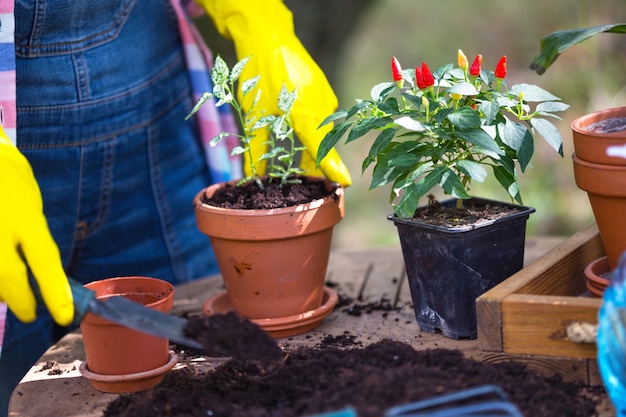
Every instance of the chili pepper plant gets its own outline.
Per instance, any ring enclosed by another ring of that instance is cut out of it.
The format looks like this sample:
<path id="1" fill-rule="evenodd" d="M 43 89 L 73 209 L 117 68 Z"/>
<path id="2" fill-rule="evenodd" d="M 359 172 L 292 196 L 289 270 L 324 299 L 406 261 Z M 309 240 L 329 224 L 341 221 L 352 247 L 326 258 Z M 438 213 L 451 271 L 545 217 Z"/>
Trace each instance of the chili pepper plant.
<path id="1" fill-rule="evenodd" d="M 482 68 L 482 55 L 477 55 L 471 65 L 461 49 L 457 53 L 458 66 L 448 63 L 432 71 L 425 62 L 413 69 L 404 70 L 396 57 L 391 58 L 391 79 L 375 85 L 371 90 L 369 99 L 358 99 L 351 108 L 340 110 L 327 117 L 321 126 L 336 121 L 334 128 L 322 140 L 317 157 L 317 163 L 345 136 L 347 142 L 374 140 L 362 164 L 362 172 L 374 164 L 370 189 L 391 184 L 390 201 L 398 218 L 412 218 L 421 199 L 438 185 L 446 194 L 457 198 L 457 207 L 462 207 L 463 199 L 468 199 L 472 181 L 482 182 L 488 177 L 488 167 L 511 199 L 523 204 L 518 185 L 518 169 L 524 172 L 529 166 L 534 150 L 535 137 L 540 136 L 563 157 L 562 137 L 551 120 L 561 120 L 557 113 L 566 110 L 569 106 L 549 92 L 537 86 L 523 83 L 508 87 L 506 81 L 506 56 L 501 57 L 493 71 Z"/>

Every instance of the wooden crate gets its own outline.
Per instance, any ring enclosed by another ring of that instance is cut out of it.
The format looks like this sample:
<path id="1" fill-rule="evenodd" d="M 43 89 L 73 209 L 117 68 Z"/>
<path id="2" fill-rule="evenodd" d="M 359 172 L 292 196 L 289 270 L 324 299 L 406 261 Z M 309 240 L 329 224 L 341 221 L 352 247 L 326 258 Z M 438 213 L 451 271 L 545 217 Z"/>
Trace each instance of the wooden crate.
<path id="1" fill-rule="evenodd" d="M 515 359 L 545 368 L 549 371 L 569 372 L 571 378 L 594 383 L 599 381 L 595 360 L 597 351 L 594 343 L 578 343 L 567 338 L 567 328 L 574 323 L 597 324 L 597 314 L 602 300 L 586 294 L 586 279 L 583 272 L 585 266 L 591 261 L 605 254 L 603 249 L 596 224 L 593 224 L 576 234 L 477 299 L 477 318 L 479 346 L 484 353 L 485 360 L 492 361 Z"/>

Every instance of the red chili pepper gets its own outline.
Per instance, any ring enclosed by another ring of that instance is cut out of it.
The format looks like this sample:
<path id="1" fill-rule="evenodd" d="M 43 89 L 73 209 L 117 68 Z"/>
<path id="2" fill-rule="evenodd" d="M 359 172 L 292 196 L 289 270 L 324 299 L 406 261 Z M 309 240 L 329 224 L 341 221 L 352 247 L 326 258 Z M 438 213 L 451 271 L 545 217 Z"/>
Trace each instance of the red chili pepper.
<path id="1" fill-rule="evenodd" d="M 434 85 L 434 80 L 433 76 L 426 63 L 424 61 L 422 64 L 422 71 L 421 69 L 422 75 L 422 80 L 425 87 L 426 88 Z"/>
<path id="2" fill-rule="evenodd" d="M 475 76 L 476 76 L 480 75 L 481 69 L 482 59 L 482 55 L 478 54 L 472 64 L 469 70 L 470 75 Z"/>
<path id="3" fill-rule="evenodd" d="M 418 87 L 420 90 L 426 88 L 423 81 L 423 77 L 421 71 L 419 67 L 416 67 L 415 70 L 415 75 L 416 83 Z"/>
<path id="4" fill-rule="evenodd" d="M 404 79 L 401 66 L 398 60 L 394 55 L 391 62 L 392 74 L 394 82 L 398 85 L 399 88 L 402 88 Z"/>
<path id="5" fill-rule="evenodd" d="M 504 79 L 506 76 L 507 70 L 506 57 L 507 56 L 503 55 L 498 62 L 494 72 L 495 77 L 500 79 Z"/>

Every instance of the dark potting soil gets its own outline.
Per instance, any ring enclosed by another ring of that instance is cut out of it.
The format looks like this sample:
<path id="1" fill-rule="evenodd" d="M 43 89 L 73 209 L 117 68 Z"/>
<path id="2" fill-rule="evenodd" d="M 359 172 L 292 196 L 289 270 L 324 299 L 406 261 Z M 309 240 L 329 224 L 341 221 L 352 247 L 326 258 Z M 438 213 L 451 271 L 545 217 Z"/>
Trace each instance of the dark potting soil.
<path id="1" fill-rule="evenodd" d="M 284 417 L 299 417 L 351 407 L 356 408 L 358 417 L 381 417 L 391 407 L 487 384 L 499 386 L 526 417 L 587 417 L 595 415 L 596 403 L 589 389 L 575 383 L 565 382 L 558 377 L 546 377 L 529 370 L 521 364 L 509 363 L 490 364 L 466 358 L 459 350 L 439 349 L 417 351 L 407 343 L 385 340 L 364 347 L 355 341 L 355 337 L 347 333 L 340 336 L 327 336 L 316 347 L 300 347 L 284 353 L 280 359 L 273 361 L 236 358 L 230 359 L 215 369 L 202 374 L 196 374 L 186 368 L 169 372 L 161 384 L 148 391 L 121 396 L 109 404 L 103 417 L 141 416 Z M 229 333 L 227 328 L 220 332 Z"/>
<path id="2" fill-rule="evenodd" d="M 456 227 L 479 224 L 485 221 L 495 220 L 521 211 L 522 209 L 492 202 L 486 202 L 482 200 L 463 200 L 463 208 L 450 207 L 442 205 L 433 195 L 428 195 L 428 205 L 419 208 L 415 213 L 414 218 L 427 223 L 444 227 Z"/>
<path id="3" fill-rule="evenodd" d="M 262 360 L 276 360 L 281 358 L 283 354 L 276 342 L 263 330 L 259 326 L 231 311 L 224 314 L 193 316 L 187 317 L 187 324 L 184 331 L 187 336 L 196 340 L 204 346 L 204 352 L 213 356 L 229 356 L 242 359 L 251 358 Z"/>
<path id="4" fill-rule="evenodd" d="M 613 117 L 615 118 L 610 118 L 588 125 L 585 130 L 598 133 L 607 133 L 621 131 L 626 130 L 626 117 Z"/>
<path id="5" fill-rule="evenodd" d="M 210 205 L 231 209 L 267 209 L 282 208 L 310 202 L 314 200 L 321 199 L 334 193 L 334 190 L 327 190 L 324 182 L 306 177 L 298 177 L 300 183 L 290 183 L 282 185 L 276 180 L 270 181 L 268 177 L 262 177 L 263 189 L 254 181 L 239 185 L 228 184 L 217 191 L 210 199 L 205 197 L 203 202 Z"/>

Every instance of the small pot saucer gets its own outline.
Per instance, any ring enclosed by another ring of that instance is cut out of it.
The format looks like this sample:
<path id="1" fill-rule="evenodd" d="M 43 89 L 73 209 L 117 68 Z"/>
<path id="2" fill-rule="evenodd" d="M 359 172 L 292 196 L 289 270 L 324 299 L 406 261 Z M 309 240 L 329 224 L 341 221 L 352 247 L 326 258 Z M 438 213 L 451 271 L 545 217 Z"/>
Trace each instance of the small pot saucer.
<path id="1" fill-rule="evenodd" d="M 174 351 L 169 351 L 169 361 L 164 365 L 152 370 L 132 374 L 120 375 L 106 375 L 93 373 L 87 369 L 87 361 L 83 361 L 78 369 L 81 375 L 89 380 L 93 388 L 99 391 L 107 393 L 129 393 L 148 390 L 161 382 L 167 372 L 176 365 L 178 358 Z"/>
<path id="2" fill-rule="evenodd" d="M 325 288 L 321 307 L 298 314 L 279 318 L 253 319 L 250 320 L 256 324 L 268 333 L 272 338 L 282 338 L 304 333 L 309 331 L 320 325 L 324 318 L 328 316 L 333 310 L 338 301 L 338 296 L 336 292 L 330 288 L 326 287 Z M 203 306 L 204 313 L 208 315 L 217 314 L 222 314 L 234 310 L 226 291 L 224 291 L 208 299 Z"/>
<path id="3" fill-rule="evenodd" d="M 593 296 L 601 298 L 605 289 L 595 285 L 593 281 L 589 280 L 587 280 L 586 285 L 586 287 Z"/>
<path id="4" fill-rule="evenodd" d="M 584 273 L 587 278 L 586 287 L 595 297 L 602 297 L 604 291 L 610 283 L 610 273 L 610 269 L 607 257 L 604 256 L 593 261 L 586 266 L 584 270 Z"/>

